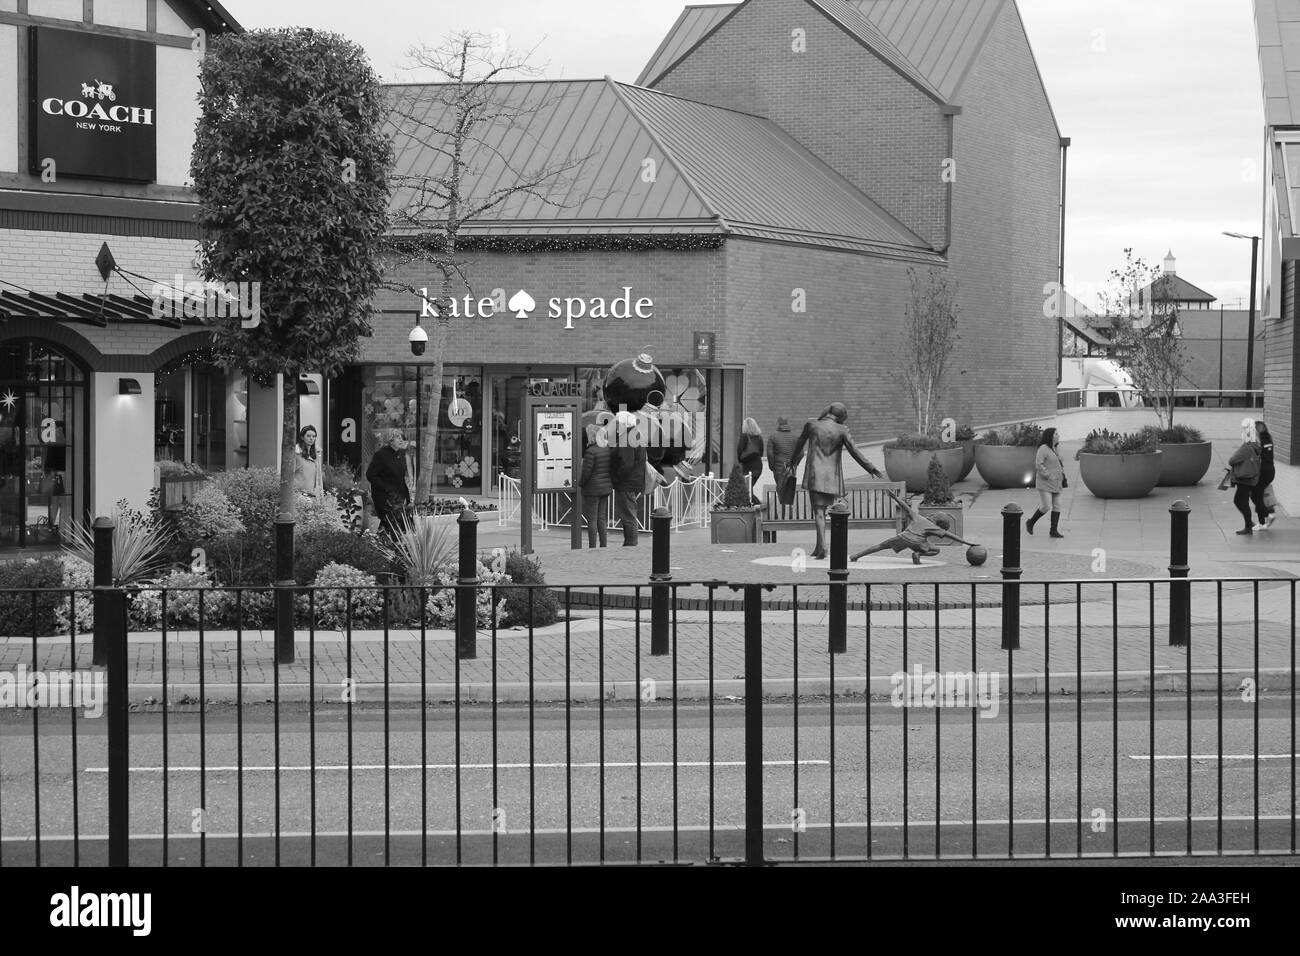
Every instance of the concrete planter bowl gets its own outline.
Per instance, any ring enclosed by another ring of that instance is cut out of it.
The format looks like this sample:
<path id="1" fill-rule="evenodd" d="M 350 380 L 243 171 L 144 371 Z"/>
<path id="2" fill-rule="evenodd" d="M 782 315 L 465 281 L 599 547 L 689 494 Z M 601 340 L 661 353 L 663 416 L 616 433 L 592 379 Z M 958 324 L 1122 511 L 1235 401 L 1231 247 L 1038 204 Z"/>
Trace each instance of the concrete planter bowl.
<path id="1" fill-rule="evenodd" d="M 1035 467 L 1036 446 L 988 445 L 981 443 L 975 446 L 975 465 L 986 484 L 992 489 L 1024 488 L 1034 487 L 1036 474 Z"/>
<path id="2" fill-rule="evenodd" d="M 937 456 L 950 484 L 959 480 L 963 463 L 963 448 L 959 445 L 955 447 L 935 450 L 918 450 L 884 447 L 883 451 L 886 474 L 892 482 L 905 482 L 908 493 L 920 493 L 926 489 L 929 464 L 932 457 Z"/>
<path id="3" fill-rule="evenodd" d="M 1146 497 L 1160 482 L 1163 453 L 1159 450 L 1145 454 L 1111 455 L 1079 453 L 1080 476 L 1084 484 L 1095 497 L 1110 499 L 1134 499 Z"/>
<path id="4" fill-rule="evenodd" d="M 961 481 L 965 480 L 974 468 L 975 464 L 975 440 L 973 439 L 965 439 L 960 442 L 963 450 L 963 460 L 961 470 L 956 480 Z"/>
<path id="5" fill-rule="evenodd" d="M 732 544 L 757 543 L 760 539 L 761 524 L 760 507 L 741 509 L 715 509 L 711 511 L 711 542 L 715 544 Z"/>
<path id="6" fill-rule="evenodd" d="M 1212 442 L 1207 442 L 1169 444 L 1161 443 L 1158 447 L 1161 452 L 1161 470 L 1158 487 L 1184 487 L 1197 485 L 1205 475 L 1210 467 L 1212 456 Z"/>

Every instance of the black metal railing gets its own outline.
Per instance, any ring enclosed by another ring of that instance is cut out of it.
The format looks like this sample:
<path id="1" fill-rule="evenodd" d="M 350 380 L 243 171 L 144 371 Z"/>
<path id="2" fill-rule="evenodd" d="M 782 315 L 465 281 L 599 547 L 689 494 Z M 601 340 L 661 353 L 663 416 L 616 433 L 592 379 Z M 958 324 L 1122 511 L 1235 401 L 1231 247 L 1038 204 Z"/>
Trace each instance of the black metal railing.
<path id="1" fill-rule="evenodd" d="M 1006 509 L 1000 578 L 847 581 L 844 515 L 832 513 L 832 574 L 794 583 L 671 580 L 667 521 L 658 529 L 646 584 L 484 585 L 465 573 L 450 587 L 99 588 L 0 592 L 0 617 L 31 631 L 0 642 L 0 674 L 34 698 L 0 711 L 0 865 L 316 865 L 669 863 L 1296 853 L 1295 579 L 1187 578 L 1186 506 L 1173 508 L 1170 578 L 1031 580 L 1020 568 L 1018 510 Z M 285 662 L 274 624 L 286 606 L 295 619 L 294 652 Z M 511 587 L 524 623 L 510 628 L 495 609 Z M 541 623 L 549 594 L 557 600 L 557 623 Z"/>

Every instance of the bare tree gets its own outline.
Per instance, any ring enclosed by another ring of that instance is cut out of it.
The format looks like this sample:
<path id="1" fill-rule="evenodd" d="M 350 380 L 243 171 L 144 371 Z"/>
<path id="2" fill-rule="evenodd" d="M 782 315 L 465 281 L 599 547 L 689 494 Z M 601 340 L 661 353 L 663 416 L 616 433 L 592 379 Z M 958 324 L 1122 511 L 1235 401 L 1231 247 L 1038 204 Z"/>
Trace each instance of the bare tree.
<path id="1" fill-rule="evenodd" d="M 1178 324 L 1179 307 L 1172 297 L 1172 275 L 1161 274 L 1159 267 L 1148 265 L 1129 248 L 1124 250 L 1125 264 L 1111 273 L 1111 287 L 1100 296 L 1104 313 L 1113 324 L 1116 361 L 1131 375 L 1135 386 L 1156 413 L 1163 431 L 1172 429 L 1176 391 L 1183 384 L 1188 357 L 1181 341 L 1181 331 Z"/>
<path id="2" fill-rule="evenodd" d="M 390 247 L 397 267 L 418 261 L 432 264 L 441 279 L 436 293 L 430 288 L 423 315 L 432 312 L 429 346 L 432 351 L 433 398 L 422 440 L 425 449 L 416 483 L 416 501 L 427 501 L 433 486 L 442 382 L 454 293 L 458 283 L 473 295 L 461 255 L 466 224 L 486 219 L 519 197 L 531 197 L 549 205 L 560 205 L 551 198 L 587 158 L 570 156 L 530 166 L 518 166 L 504 144 L 512 140 L 507 132 L 525 135 L 531 118 L 554 107 L 563 94 L 523 98 L 514 80 L 539 76 L 542 68 L 529 64 L 533 51 L 515 51 L 501 45 L 496 37 L 472 32 L 457 32 L 435 47 L 419 47 L 407 51 L 414 68 L 433 72 L 435 84 L 393 87 L 392 121 L 400 168 L 391 178 L 400 201 L 391 216 Z M 417 150 L 433 159 L 428 170 L 412 171 L 400 159 L 404 150 Z M 500 166 L 501 175 L 489 186 L 482 174 L 489 165 Z M 389 286 L 421 296 L 419 287 L 389 282 Z"/>
<path id="3" fill-rule="evenodd" d="M 922 281 L 914 269 L 908 269 L 911 291 L 905 314 L 905 322 L 895 377 L 906 390 L 916 418 L 918 434 L 932 436 L 939 416 L 938 408 L 943 395 L 943 384 L 959 337 L 956 330 L 959 311 L 955 285 L 950 285 L 945 274 L 936 269 L 930 269 L 926 281 Z"/>

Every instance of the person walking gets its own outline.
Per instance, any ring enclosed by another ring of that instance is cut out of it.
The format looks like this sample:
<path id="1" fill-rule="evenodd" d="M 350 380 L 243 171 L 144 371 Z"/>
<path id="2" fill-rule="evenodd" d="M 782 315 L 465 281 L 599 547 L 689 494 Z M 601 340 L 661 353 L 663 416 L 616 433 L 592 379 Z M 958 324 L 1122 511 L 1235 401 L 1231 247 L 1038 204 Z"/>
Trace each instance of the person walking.
<path id="1" fill-rule="evenodd" d="M 610 446 L 607 434 L 600 426 L 593 425 L 586 429 L 587 441 L 583 457 L 579 485 L 582 492 L 583 512 L 590 548 L 607 548 L 607 525 L 609 513 L 609 499 L 613 491 L 611 464 L 614 450 Z"/>
<path id="2" fill-rule="evenodd" d="M 1255 421 L 1258 444 L 1261 450 L 1260 476 L 1252 488 L 1251 498 L 1258 516 L 1258 523 L 1253 530 L 1267 530 L 1275 519 L 1275 507 L 1269 507 L 1265 502 L 1265 493 L 1276 476 L 1273 440 L 1264 421 Z"/>
<path id="3" fill-rule="evenodd" d="M 771 469 L 778 493 L 784 488 L 796 441 L 787 417 L 779 417 L 776 431 L 768 441 L 767 454 L 769 468 Z M 781 518 L 788 518 L 793 501 L 780 500 Z"/>
<path id="4" fill-rule="evenodd" d="M 1050 512 L 1050 538 L 1064 538 L 1059 530 L 1060 508 L 1060 495 L 1067 482 L 1064 472 L 1064 465 L 1059 453 L 1059 435 L 1056 428 L 1050 427 L 1043 430 L 1035 458 L 1036 485 L 1041 505 L 1027 521 L 1026 529 L 1031 536 L 1034 532 L 1034 527 L 1039 519 Z"/>
<path id="5" fill-rule="evenodd" d="M 298 436 L 298 448 L 295 458 L 295 488 L 300 494 L 318 503 L 323 497 L 323 470 L 318 459 L 317 440 L 317 431 L 314 426 L 308 425 L 300 429 Z"/>
<path id="6" fill-rule="evenodd" d="M 641 442 L 626 444 L 611 449 L 610 469 L 615 501 L 615 512 L 623 531 L 623 547 L 633 547 L 638 545 L 638 500 L 646 487 L 649 468 L 647 450 Z"/>
<path id="7" fill-rule="evenodd" d="M 406 442 L 400 429 L 390 429 L 385 436 L 385 444 L 376 451 L 366 472 L 366 478 L 370 485 L 376 513 L 380 521 L 380 532 L 395 536 L 398 521 L 409 502 L 409 490 L 406 483 L 407 469 L 405 452 Z"/>
<path id="8" fill-rule="evenodd" d="M 761 503 L 754 493 L 763 470 L 763 458 L 764 446 L 763 437 L 758 425 L 753 418 L 745 418 L 742 427 L 742 434 L 737 446 L 737 458 L 742 468 L 750 478 L 751 501 L 755 506 Z"/>
<path id="9" fill-rule="evenodd" d="M 789 468 L 797 469 L 806 447 L 808 452 L 808 465 L 804 472 L 803 487 L 808 491 L 816 525 L 816 544 L 811 556 L 815 559 L 825 558 L 826 511 L 836 499 L 844 496 L 845 490 L 841 458 L 846 450 L 861 467 L 874 477 L 881 477 L 880 471 L 859 451 L 846 426 L 848 411 L 844 404 L 836 402 L 830 405 L 817 420 L 811 420 L 806 423 L 793 451 Z"/>
<path id="10" fill-rule="evenodd" d="M 1242 423 L 1241 445 L 1228 461 L 1228 465 L 1231 475 L 1231 481 L 1235 488 L 1233 504 L 1244 519 L 1244 528 L 1236 532 L 1239 535 L 1251 535 L 1254 529 L 1251 514 L 1251 499 L 1252 491 L 1260 476 L 1261 452 L 1254 420 L 1245 418 Z"/>

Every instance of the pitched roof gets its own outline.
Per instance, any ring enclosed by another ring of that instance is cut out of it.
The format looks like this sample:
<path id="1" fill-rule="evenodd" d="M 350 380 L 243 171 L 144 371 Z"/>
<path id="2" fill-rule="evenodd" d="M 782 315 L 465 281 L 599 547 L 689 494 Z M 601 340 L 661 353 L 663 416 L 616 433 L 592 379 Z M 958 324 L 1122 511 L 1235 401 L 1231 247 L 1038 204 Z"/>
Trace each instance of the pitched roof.
<path id="1" fill-rule="evenodd" d="M 1150 293 L 1152 286 L 1159 282 L 1167 282 L 1167 286 L 1160 294 L 1161 301 L 1174 302 L 1210 302 L 1217 301 L 1215 297 L 1184 279 L 1175 274 L 1165 274 L 1139 291 L 1139 301 L 1144 301 L 1144 296 Z"/>
<path id="2" fill-rule="evenodd" d="M 494 84 L 499 104 L 495 121 L 475 137 L 461 191 L 471 204 L 505 198 L 463 228 L 466 236 L 542 236 L 682 234 L 739 235 L 888 255 L 932 256 L 930 247 L 767 119 L 614 82 L 605 80 Z M 423 134 L 414 137 L 412 124 L 395 136 L 397 186 L 393 208 L 410 208 L 418 202 L 418 181 L 401 178 L 444 175 L 450 161 L 433 130 L 447 127 L 450 116 L 449 86 L 434 84 L 390 87 L 398 111 L 419 121 Z M 432 209 L 420 228 L 436 233 L 443 214 Z M 537 188 L 505 195 L 520 178 L 538 180 Z M 539 178 L 536 171 L 568 167 L 562 175 Z"/>
<path id="3" fill-rule="evenodd" d="M 240 33 L 244 32 L 244 28 L 227 12 L 218 0 L 172 0 L 176 5 L 182 9 L 201 25 L 211 30 L 220 32 L 225 31 Z"/>
<path id="4" fill-rule="evenodd" d="M 1005 0 L 808 0 L 922 89 L 942 102 L 951 102 L 988 35 Z M 711 5 L 687 6 L 636 81 L 640 85 L 652 85 L 681 58 L 741 5 Z"/>

